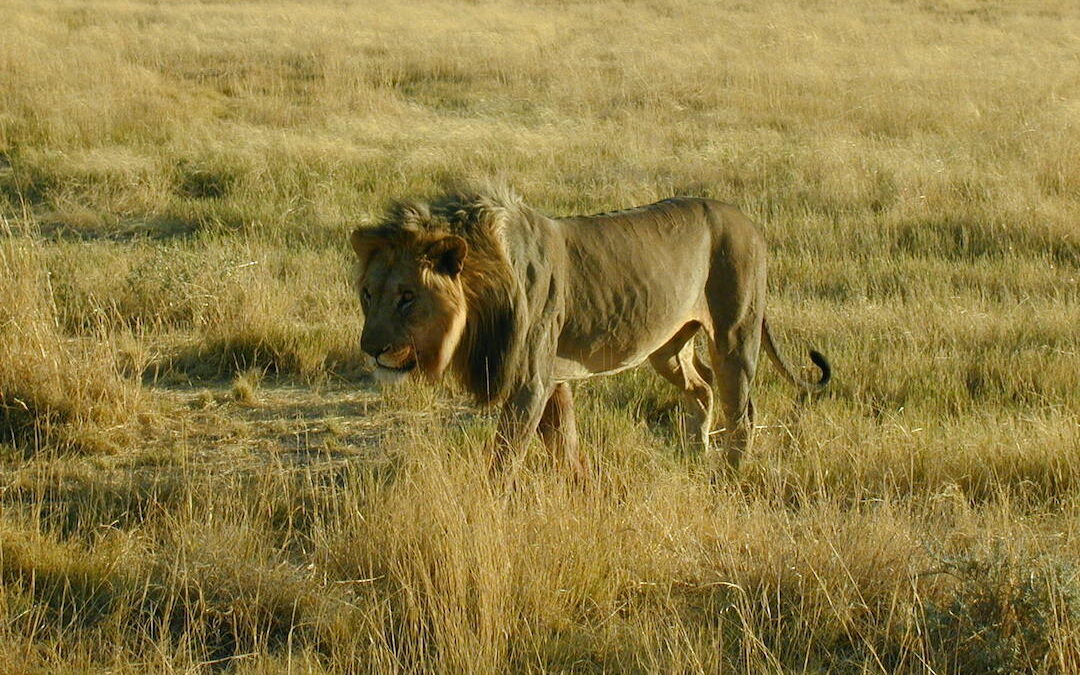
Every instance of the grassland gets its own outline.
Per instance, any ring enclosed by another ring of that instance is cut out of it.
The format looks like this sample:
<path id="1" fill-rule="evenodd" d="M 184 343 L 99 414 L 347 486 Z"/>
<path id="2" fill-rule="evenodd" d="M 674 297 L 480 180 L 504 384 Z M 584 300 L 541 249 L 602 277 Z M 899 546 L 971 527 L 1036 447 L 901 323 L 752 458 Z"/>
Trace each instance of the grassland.
<path id="1" fill-rule="evenodd" d="M 0 0 L 0 672 L 821 672 L 1078 672 L 1080 663 L 1080 9 L 1067 0 L 705 3 L 675 1 L 348 3 Z M 362 319 L 348 284 L 347 230 L 377 216 L 389 198 L 425 192 L 454 176 L 501 177 L 548 214 L 609 210 L 682 193 L 734 202 L 762 224 L 771 248 L 770 321 L 793 356 L 812 343 L 834 360 L 831 393 L 806 405 L 768 368 L 759 376 L 757 442 L 740 475 L 711 489 L 698 459 L 682 454 L 675 393 L 647 371 L 580 385 L 582 441 L 603 475 L 593 492 L 570 490 L 537 449 L 518 492 L 509 499 L 486 486 L 482 458 L 493 420 L 450 393 L 416 386 L 379 397 L 356 350 Z"/>

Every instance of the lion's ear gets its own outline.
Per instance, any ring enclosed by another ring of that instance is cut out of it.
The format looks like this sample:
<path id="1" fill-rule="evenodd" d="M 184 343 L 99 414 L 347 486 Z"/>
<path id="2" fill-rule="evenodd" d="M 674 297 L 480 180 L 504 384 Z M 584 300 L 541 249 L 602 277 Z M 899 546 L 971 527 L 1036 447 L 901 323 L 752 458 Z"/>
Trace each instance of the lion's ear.
<path id="1" fill-rule="evenodd" d="M 461 237 L 454 235 L 448 235 L 430 244 L 425 252 L 424 256 L 430 263 L 435 271 L 452 277 L 457 275 L 461 272 L 468 250 L 467 242 Z"/>
<path id="2" fill-rule="evenodd" d="M 360 262 L 361 268 L 365 267 L 378 247 L 385 242 L 385 238 L 381 235 L 368 228 L 358 228 L 353 230 L 350 236 L 350 243 Z"/>

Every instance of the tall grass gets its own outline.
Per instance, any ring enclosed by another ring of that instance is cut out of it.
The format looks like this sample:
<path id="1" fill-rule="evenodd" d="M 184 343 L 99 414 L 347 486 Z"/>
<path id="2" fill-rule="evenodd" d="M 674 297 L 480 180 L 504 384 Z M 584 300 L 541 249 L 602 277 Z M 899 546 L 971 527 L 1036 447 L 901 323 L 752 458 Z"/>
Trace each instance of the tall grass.
<path id="1" fill-rule="evenodd" d="M 505 671 L 756 672 L 1072 672 L 1080 668 L 1077 487 L 1080 482 L 1080 228 L 1080 137 L 1077 133 L 1080 12 L 1069 2 L 765 2 L 748 5 L 681 2 L 512 3 L 78 2 L 0 3 L 0 592 L 0 672 L 352 672 Z M 356 351 L 362 318 L 350 287 L 345 233 L 396 197 L 427 192 L 457 176 L 496 176 L 549 214 L 607 210 L 686 192 L 733 202 L 762 224 L 771 251 L 769 318 L 793 361 L 812 343 L 833 359 L 836 377 L 829 392 L 807 406 L 764 366 L 755 390 L 760 429 L 741 475 L 711 487 L 699 458 L 684 455 L 678 392 L 645 370 L 577 386 L 583 443 L 601 472 L 593 491 L 575 491 L 535 448 L 516 493 L 493 492 L 483 474 L 493 420 L 449 393 L 419 386 L 378 396 Z"/>
<path id="2" fill-rule="evenodd" d="M 109 450 L 137 425 L 137 416 L 146 406 L 138 385 L 125 375 L 117 356 L 116 338 L 96 329 L 80 337 L 66 335 L 59 324 L 51 280 L 41 258 L 40 243 L 29 237 L 13 235 L 5 223 L 6 236 L 0 239 L 0 364 L 0 442 L 20 455 L 57 447 L 94 451 Z"/>

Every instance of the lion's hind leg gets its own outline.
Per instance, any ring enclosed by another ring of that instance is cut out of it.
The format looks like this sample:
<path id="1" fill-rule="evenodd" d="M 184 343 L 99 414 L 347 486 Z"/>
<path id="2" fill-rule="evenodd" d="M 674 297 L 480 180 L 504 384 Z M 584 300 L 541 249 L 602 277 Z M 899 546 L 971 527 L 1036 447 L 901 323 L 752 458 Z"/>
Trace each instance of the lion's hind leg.
<path id="1" fill-rule="evenodd" d="M 716 335 L 726 335 L 726 342 L 710 341 L 710 352 L 714 374 L 714 380 L 722 414 L 716 431 L 725 450 L 728 469 L 736 470 L 752 442 L 754 409 L 751 394 L 751 385 L 755 375 L 760 335 L 755 328 L 761 326 L 752 322 L 722 333 L 717 329 Z"/>
<path id="2" fill-rule="evenodd" d="M 709 450 L 709 434 L 712 420 L 713 394 L 711 386 L 695 366 L 696 357 L 693 338 L 701 326 L 698 322 L 691 322 L 682 327 L 672 338 L 649 357 L 650 363 L 658 373 L 682 391 L 684 404 L 689 414 L 688 427 L 694 438 L 695 445 L 702 451 Z"/>

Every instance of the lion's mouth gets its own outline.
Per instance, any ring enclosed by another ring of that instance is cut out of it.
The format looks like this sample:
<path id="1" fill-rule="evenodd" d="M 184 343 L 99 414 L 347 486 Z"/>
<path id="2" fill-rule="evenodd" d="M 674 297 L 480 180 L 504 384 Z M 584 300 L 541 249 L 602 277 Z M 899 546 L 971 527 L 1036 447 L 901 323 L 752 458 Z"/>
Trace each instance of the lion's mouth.
<path id="1" fill-rule="evenodd" d="M 410 377 L 416 366 L 416 362 L 414 361 L 406 365 L 399 367 L 387 367 L 377 363 L 374 372 L 375 379 L 379 384 L 384 386 L 400 384 Z"/>
<path id="2" fill-rule="evenodd" d="M 380 383 L 387 384 L 395 384 L 401 382 L 415 370 L 418 364 L 415 354 L 408 354 L 402 359 L 396 359 L 390 363 L 385 362 L 380 358 L 375 358 L 375 377 Z"/>
<path id="3" fill-rule="evenodd" d="M 376 361 L 377 368 L 394 373 L 400 373 L 405 374 L 410 372 L 416 368 L 417 364 L 416 360 L 413 360 L 403 365 L 395 366 L 389 366 Z"/>

